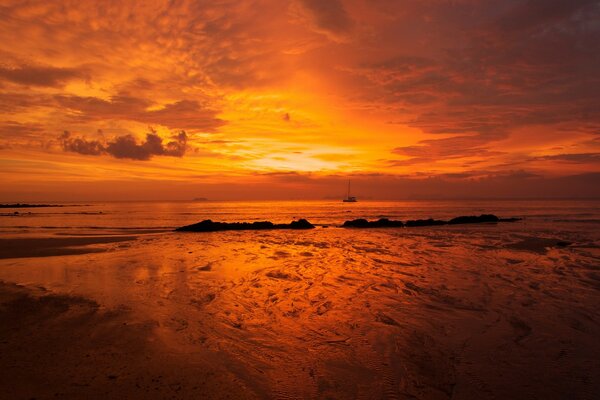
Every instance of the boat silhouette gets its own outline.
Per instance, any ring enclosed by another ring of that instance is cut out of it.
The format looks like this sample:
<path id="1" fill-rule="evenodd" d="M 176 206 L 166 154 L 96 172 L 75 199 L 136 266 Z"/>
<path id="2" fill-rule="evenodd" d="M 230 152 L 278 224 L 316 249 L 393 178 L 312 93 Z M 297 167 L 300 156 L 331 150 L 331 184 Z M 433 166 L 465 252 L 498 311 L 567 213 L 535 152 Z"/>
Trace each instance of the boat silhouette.
<path id="1" fill-rule="evenodd" d="M 348 180 L 348 184 L 347 197 L 342 200 L 344 202 L 357 202 L 357 198 L 355 196 L 351 196 L 350 193 L 350 180 Z"/>

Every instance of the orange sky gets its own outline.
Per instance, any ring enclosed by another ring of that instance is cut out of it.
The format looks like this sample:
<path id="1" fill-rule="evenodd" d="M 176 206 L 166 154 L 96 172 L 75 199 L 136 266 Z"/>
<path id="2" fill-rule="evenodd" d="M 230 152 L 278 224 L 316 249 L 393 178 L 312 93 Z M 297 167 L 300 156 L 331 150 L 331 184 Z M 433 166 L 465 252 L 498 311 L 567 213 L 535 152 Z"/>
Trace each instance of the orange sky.
<path id="1" fill-rule="evenodd" d="M 0 201 L 124 199 L 187 199 L 200 196 L 218 199 L 319 198 L 343 195 L 348 177 L 361 198 L 600 196 L 600 6 L 597 1 L 575 0 L 484 1 L 472 0 L 395 0 L 123 1 L 3 1 L 0 9 Z"/>

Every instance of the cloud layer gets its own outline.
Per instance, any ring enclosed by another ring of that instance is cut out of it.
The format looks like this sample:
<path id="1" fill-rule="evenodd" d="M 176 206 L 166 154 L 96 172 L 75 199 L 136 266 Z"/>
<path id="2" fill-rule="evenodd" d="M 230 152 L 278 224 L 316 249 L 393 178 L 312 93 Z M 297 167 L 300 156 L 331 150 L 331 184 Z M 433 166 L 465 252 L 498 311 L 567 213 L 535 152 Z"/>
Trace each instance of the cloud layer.
<path id="1" fill-rule="evenodd" d="M 96 181 L 143 176 L 160 181 L 168 179 L 199 179 L 218 176 L 252 180 L 255 176 L 303 173 L 330 176 L 349 174 L 383 174 L 414 179 L 444 177 L 457 186 L 459 182 L 501 175 L 518 184 L 514 171 L 556 183 L 562 177 L 600 172 L 600 24 L 600 3 L 596 0 L 509 0 L 498 2 L 471 0 L 440 1 L 428 0 L 292 0 L 288 1 L 176 0 L 82 2 L 73 0 L 6 0 L 0 6 L 0 155 L 6 179 L 35 181 L 47 168 L 54 168 L 67 179 Z M 122 159 L 153 162 L 127 163 L 126 171 L 119 166 Z M 187 133 L 172 138 L 172 131 Z M 74 165 L 64 166 L 62 157 Z"/>

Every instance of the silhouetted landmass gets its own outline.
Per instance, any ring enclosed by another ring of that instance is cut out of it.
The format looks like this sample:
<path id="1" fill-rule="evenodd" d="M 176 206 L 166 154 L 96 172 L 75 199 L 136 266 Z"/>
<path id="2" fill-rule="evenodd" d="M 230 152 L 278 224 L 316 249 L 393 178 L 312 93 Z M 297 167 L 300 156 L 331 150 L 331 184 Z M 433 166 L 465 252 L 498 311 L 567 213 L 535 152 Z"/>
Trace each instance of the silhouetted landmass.
<path id="1" fill-rule="evenodd" d="M 176 231 L 201 232 L 227 231 L 232 230 L 262 230 L 285 229 L 311 229 L 315 227 L 305 219 L 301 219 L 297 221 L 293 221 L 289 224 L 274 224 L 269 221 L 259 221 L 251 223 L 245 222 L 235 222 L 231 223 L 219 222 L 214 222 L 211 220 L 205 220 L 198 223 L 177 228 Z"/>
<path id="2" fill-rule="evenodd" d="M 15 203 L 13 204 L 0 204 L 0 208 L 34 208 L 53 207 L 64 207 L 64 205 L 41 204 L 29 204 Z"/>
<path id="3" fill-rule="evenodd" d="M 344 222 L 343 227 L 364 228 L 374 228 L 397 227 L 415 227 L 464 224 L 477 223 L 515 222 L 521 220 L 521 218 L 509 218 L 501 219 L 494 215 L 490 214 L 483 214 L 479 216 L 461 216 L 454 218 L 449 221 L 430 219 L 409 220 L 404 223 L 398 220 L 391 220 L 384 218 L 374 221 L 369 221 L 365 219 L 357 219 Z"/>

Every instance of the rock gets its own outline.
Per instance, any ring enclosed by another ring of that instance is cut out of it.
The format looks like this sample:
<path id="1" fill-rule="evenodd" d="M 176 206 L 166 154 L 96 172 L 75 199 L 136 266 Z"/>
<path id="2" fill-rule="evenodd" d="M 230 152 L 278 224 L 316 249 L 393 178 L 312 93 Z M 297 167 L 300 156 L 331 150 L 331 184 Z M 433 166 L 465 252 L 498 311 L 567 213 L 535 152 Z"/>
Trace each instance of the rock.
<path id="1" fill-rule="evenodd" d="M 443 225 L 447 224 L 447 222 L 442 220 L 435 220 L 430 218 L 425 220 L 421 219 L 417 220 L 410 220 L 406 222 L 406 226 L 409 227 L 415 227 L 432 226 Z"/>
<path id="2" fill-rule="evenodd" d="M 343 227 L 369 228 L 395 227 L 404 227 L 404 222 L 395 220 L 390 220 L 386 218 L 382 218 L 378 220 L 369 222 L 365 219 L 358 219 L 344 222 Z"/>
<path id="3" fill-rule="evenodd" d="M 365 219 L 356 219 L 354 220 L 345 221 L 343 225 L 343 227 L 352 227 L 363 228 L 368 227 L 369 223 L 370 222 Z"/>
<path id="4" fill-rule="evenodd" d="M 483 214 L 479 216 L 461 216 L 454 218 L 449 221 L 430 219 L 409 220 L 404 223 L 402 221 L 390 220 L 386 218 L 382 218 L 376 221 L 369 221 L 365 219 L 358 219 L 345 221 L 342 227 L 365 228 L 404 227 L 420 227 L 429 226 L 450 225 L 495 222 L 512 222 L 522 220 L 519 218 L 511 218 L 501 219 L 494 215 L 490 214 Z"/>
<path id="5" fill-rule="evenodd" d="M 495 222 L 499 222 L 499 218 L 497 216 L 490 214 L 483 214 L 479 216 L 461 216 L 451 219 L 447 224 L 462 224 L 472 223 Z"/>
<path id="6" fill-rule="evenodd" d="M 292 221 L 289 225 L 289 229 L 310 229 L 314 228 L 314 225 L 313 225 L 305 219 L 300 219 L 297 221 Z M 283 225 L 276 225 L 282 229 L 286 229 L 287 228 L 284 223 Z"/>
<path id="7" fill-rule="evenodd" d="M 201 232 L 227 231 L 232 230 L 257 230 L 280 229 L 311 229 L 315 227 L 311 223 L 304 219 L 301 219 L 297 221 L 293 221 L 289 224 L 274 224 L 269 221 L 257 221 L 252 223 L 244 222 L 235 222 L 231 223 L 219 222 L 214 222 L 211 220 L 205 220 L 198 223 L 177 228 L 176 231 Z"/>

